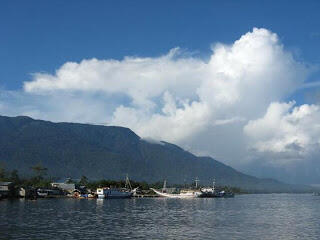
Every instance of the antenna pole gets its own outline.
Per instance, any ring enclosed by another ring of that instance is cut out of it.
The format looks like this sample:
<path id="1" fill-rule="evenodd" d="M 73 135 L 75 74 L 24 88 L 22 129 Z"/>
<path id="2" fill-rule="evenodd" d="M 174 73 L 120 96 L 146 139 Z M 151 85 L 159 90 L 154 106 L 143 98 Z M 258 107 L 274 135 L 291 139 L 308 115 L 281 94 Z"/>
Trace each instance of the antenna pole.
<path id="1" fill-rule="evenodd" d="M 213 192 L 215 189 L 215 178 L 213 181 Z"/>
<path id="2" fill-rule="evenodd" d="M 162 192 L 166 191 L 166 180 L 164 180 L 163 189 L 162 187 Z"/>
<path id="3" fill-rule="evenodd" d="M 127 173 L 126 178 L 126 180 L 125 187 L 130 189 L 131 191 L 132 189 L 132 187 Z"/>
<path id="4" fill-rule="evenodd" d="M 200 181 L 198 177 L 196 177 L 195 182 L 196 186 L 196 190 L 198 187 L 198 182 Z"/>

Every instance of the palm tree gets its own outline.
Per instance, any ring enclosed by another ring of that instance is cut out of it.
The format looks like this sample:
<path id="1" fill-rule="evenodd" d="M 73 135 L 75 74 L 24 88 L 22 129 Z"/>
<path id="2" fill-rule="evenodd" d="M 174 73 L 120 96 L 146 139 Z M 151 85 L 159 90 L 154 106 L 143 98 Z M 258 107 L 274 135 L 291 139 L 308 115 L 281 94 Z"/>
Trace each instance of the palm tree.
<path id="1" fill-rule="evenodd" d="M 81 185 L 86 186 L 88 183 L 89 182 L 87 177 L 83 175 L 80 180 L 79 183 Z"/>
<path id="2" fill-rule="evenodd" d="M 36 165 L 31 167 L 31 168 L 35 173 L 36 177 L 40 179 L 41 178 L 45 175 L 46 175 L 46 173 L 48 169 L 44 167 L 40 164 L 36 164 Z"/>

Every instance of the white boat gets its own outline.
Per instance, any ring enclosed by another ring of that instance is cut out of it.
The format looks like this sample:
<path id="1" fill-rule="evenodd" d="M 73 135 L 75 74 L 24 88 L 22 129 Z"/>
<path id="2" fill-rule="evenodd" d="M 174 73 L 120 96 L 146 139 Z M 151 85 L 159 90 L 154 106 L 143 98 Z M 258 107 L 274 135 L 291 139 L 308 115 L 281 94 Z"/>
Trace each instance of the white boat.
<path id="1" fill-rule="evenodd" d="M 152 190 L 157 194 L 162 197 L 173 198 L 178 198 L 183 199 L 190 198 L 194 198 L 198 197 L 201 193 L 200 191 L 194 190 L 181 190 L 180 193 L 174 194 L 176 193 L 168 193 L 162 192 L 152 188 L 149 188 Z"/>
<path id="2" fill-rule="evenodd" d="M 47 197 L 49 193 L 46 189 L 37 189 L 37 192 L 36 192 L 39 198 L 40 197 Z"/>
<path id="3" fill-rule="evenodd" d="M 200 189 L 201 193 L 198 197 L 201 198 L 230 198 L 234 197 L 234 193 L 230 192 L 221 191 L 217 191 L 215 188 L 215 181 L 213 181 L 213 185 L 211 189 L 211 187 L 202 188 Z"/>
<path id="4" fill-rule="evenodd" d="M 165 179 L 164 184 L 162 190 L 162 191 L 157 190 L 153 188 L 149 188 L 152 190 L 157 194 L 162 197 L 173 198 L 178 198 L 182 199 L 189 198 L 194 198 L 198 197 L 201 193 L 201 191 L 197 190 L 190 189 L 186 189 L 180 190 L 180 193 L 167 193 L 166 190 L 166 181 Z M 197 181 L 196 184 L 197 186 Z"/>
<path id="5" fill-rule="evenodd" d="M 164 187 L 163 185 L 162 191 L 151 188 L 155 193 L 162 197 L 171 198 L 221 198 L 234 197 L 234 194 L 231 192 L 220 191 L 216 191 L 215 186 L 215 181 L 213 182 L 213 186 L 204 188 L 198 189 L 198 184 L 199 180 L 200 179 L 196 178 L 196 189 L 185 189 L 180 191 L 180 193 L 167 193 L 166 184 L 166 180 L 164 183 Z"/>

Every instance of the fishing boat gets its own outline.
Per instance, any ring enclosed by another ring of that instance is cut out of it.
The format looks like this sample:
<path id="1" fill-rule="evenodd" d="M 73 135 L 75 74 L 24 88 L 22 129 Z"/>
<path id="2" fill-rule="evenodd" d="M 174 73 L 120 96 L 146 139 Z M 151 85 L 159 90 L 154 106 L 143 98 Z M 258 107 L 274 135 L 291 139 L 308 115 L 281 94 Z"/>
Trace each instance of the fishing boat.
<path id="1" fill-rule="evenodd" d="M 155 189 L 151 188 L 155 193 L 162 197 L 173 198 L 184 198 L 182 199 L 189 198 L 194 198 L 198 197 L 201 193 L 200 191 L 190 190 L 181 190 L 180 193 L 167 193 L 159 191 Z"/>
<path id="2" fill-rule="evenodd" d="M 158 195 L 162 197 L 171 198 L 178 198 L 183 199 L 190 198 L 194 198 L 198 197 L 201 193 L 199 190 L 195 189 L 183 189 L 178 193 L 167 193 L 166 185 L 166 181 L 164 181 L 164 185 L 163 186 L 162 191 L 157 190 L 153 188 L 149 188 L 152 190 Z"/>
<path id="3" fill-rule="evenodd" d="M 113 188 L 107 187 L 101 188 L 97 188 L 97 194 L 99 199 L 112 198 L 131 198 L 136 192 L 138 188 L 132 189 L 131 184 L 129 180 L 128 176 L 126 176 L 126 184 L 124 188 Z"/>
<path id="4" fill-rule="evenodd" d="M 215 188 L 215 181 L 213 181 L 213 183 L 212 187 L 202 188 L 200 189 L 201 193 L 198 197 L 201 198 L 229 198 L 234 197 L 234 193 L 230 192 L 222 191 L 217 191 Z"/>
<path id="5" fill-rule="evenodd" d="M 164 184 L 162 190 L 158 190 L 151 188 L 156 194 L 162 197 L 171 198 L 227 198 L 234 197 L 234 193 L 230 192 L 222 191 L 217 191 L 215 187 L 215 181 L 213 181 L 213 183 L 212 187 L 208 187 L 198 188 L 198 185 L 199 179 L 197 178 L 196 177 L 195 184 L 196 182 L 195 189 L 183 189 L 178 193 L 168 193 L 167 190 L 166 185 L 166 181 L 164 181 Z"/>
<path id="6" fill-rule="evenodd" d="M 38 188 L 36 192 L 38 197 L 46 197 L 50 194 L 49 193 L 48 189 L 42 189 Z"/>
<path id="7" fill-rule="evenodd" d="M 98 188 L 97 190 L 97 194 L 99 199 L 110 198 L 130 198 L 133 196 L 133 192 L 126 189 L 120 188 Z"/>

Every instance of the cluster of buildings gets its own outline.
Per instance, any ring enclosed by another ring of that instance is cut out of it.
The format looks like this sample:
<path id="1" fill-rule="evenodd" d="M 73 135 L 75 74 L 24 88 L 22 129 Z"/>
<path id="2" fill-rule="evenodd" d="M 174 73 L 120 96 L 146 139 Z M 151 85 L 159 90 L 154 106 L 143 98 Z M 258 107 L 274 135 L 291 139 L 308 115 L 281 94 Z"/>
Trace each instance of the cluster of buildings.
<path id="1" fill-rule="evenodd" d="M 19 187 L 15 186 L 13 182 L 0 182 L 0 199 L 7 198 L 21 197 L 26 198 L 49 197 L 61 197 L 65 196 L 72 197 L 93 197 L 91 191 L 84 186 L 78 186 L 74 183 L 58 182 L 51 183 L 51 188 L 43 188 L 23 187 Z"/>

